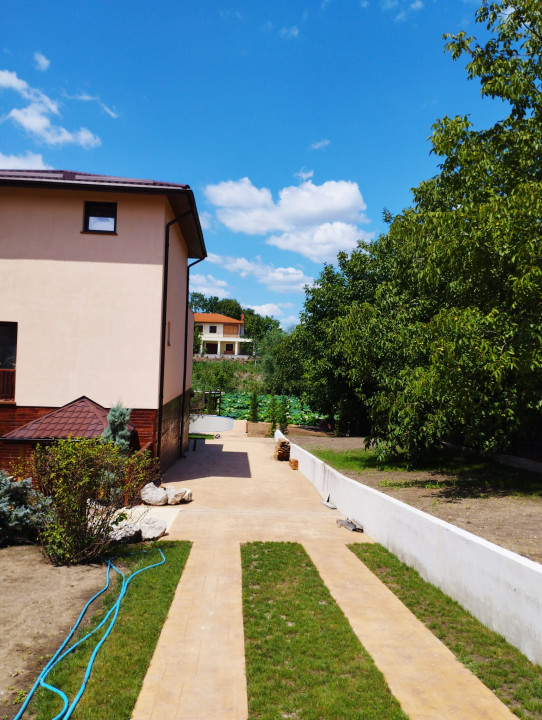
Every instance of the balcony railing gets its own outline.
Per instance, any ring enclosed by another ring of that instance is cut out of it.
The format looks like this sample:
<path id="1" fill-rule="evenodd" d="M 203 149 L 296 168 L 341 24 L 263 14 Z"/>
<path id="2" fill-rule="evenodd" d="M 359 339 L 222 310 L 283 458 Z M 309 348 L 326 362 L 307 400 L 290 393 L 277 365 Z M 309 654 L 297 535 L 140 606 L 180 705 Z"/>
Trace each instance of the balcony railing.
<path id="1" fill-rule="evenodd" d="M 15 369 L 0 369 L 0 402 L 13 401 L 15 398 Z"/>

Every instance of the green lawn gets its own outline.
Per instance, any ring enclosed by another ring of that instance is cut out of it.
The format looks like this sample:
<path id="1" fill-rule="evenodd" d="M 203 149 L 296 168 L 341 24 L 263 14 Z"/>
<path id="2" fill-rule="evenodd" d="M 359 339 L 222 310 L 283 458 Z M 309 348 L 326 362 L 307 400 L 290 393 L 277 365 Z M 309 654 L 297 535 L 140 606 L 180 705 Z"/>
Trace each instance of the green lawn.
<path id="1" fill-rule="evenodd" d="M 141 567 L 160 561 L 161 557 L 156 549 L 158 545 L 167 559 L 165 564 L 141 573 L 130 584 L 122 602 L 116 624 L 98 654 L 85 692 L 72 717 L 76 720 L 129 720 L 175 591 L 190 551 L 191 542 L 161 542 L 156 544 L 120 549 L 115 563 L 127 576 Z M 71 701 L 79 689 L 94 644 L 84 643 L 48 676 L 47 682 L 63 690 Z M 27 716 L 41 720 L 50 720 L 63 708 L 60 699 L 51 692 L 40 689 L 28 709 Z M 117 592 L 109 592 L 103 601 L 97 600 L 99 607 L 91 622 L 91 628 L 96 626 L 117 597 Z M 78 637 L 88 633 L 88 626 Z"/>
<path id="2" fill-rule="evenodd" d="M 504 703 L 521 719 L 542 720 L 542 667 L 532 663 L 517 649 L 505 641 L 503 637 L 487 628 L 456 602 L 430 583 L 425 582 L 417 572 L 403 563 L 379 544 L 355 544 L 348 546 L 394 593 L 456 656 L 472 672 Z"/>
<path id="3" fill-rule="evenodd" d="M 353 632 L 347 620 L 334 601 L 302 546 L 294 543 L 250 543 L 242 547 L 245 644 L 249 710 L 249 720 L 392 720 L 407 718 L 389 689 L 383 677 Z"/>

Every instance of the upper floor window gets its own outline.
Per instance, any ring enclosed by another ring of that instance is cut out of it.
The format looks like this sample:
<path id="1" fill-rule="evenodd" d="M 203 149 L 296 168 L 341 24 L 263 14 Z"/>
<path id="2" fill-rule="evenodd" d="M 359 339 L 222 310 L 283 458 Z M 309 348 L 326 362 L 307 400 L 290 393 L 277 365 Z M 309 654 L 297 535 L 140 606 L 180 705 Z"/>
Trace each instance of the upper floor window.
<path id="1" fill-rule="evenodd" d="M 217 326 L 215 325 L 210 325 L 209 328 L 209 333 L 217 333 Z"/>
<path id="2" fill-rule="evenodd" d="M 117 204 L 104 202 L 85 202 L 83 232 L 110 233 L 116 233 L 117 211 Z"/>

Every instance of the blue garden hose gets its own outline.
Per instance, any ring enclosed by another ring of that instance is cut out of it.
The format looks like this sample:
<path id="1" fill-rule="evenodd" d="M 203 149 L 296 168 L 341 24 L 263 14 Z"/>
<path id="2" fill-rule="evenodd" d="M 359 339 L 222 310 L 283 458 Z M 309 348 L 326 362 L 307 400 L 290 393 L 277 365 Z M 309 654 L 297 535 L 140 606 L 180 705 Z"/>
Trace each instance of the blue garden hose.
<path id="1" fill-rule="evenodd" d="M 88 601 L 69 634 L 43 669 L 14 719 L 19 720 L 23 715 L 36 689 L 40 686 L 57 694 L 63 700 L 63 708 L 52 720 L 68 720 L 71 716 L 85 690 L 96 657 L 99 650 L 112 630 L 118 616 L 121 601 L 126 593 L 128 585 L 135 576 L 144 571 L 161 565 L 166 562 L 163 552 L 158 548 L 162 561 L 144 567 L 133 573 L 126 579 L 125 575 L 109 560 L 107 568 L 107 578 L 104 587 Z M 95 647 L 88 662 L 85 674 L 79 690 L 71 704 L 67 696 L 59 689 L 45 682 L 46 677 L 59 662 L 82 643 L 103 627 L 110 617 L 111 619 L 106 631 Z M 99 624 L 99 625 L 77 642 L 64 651 L 88 608 L 94 600 L 108 589 L 111 568 L 122 577 L 122 586 L 116 601 Z"/>

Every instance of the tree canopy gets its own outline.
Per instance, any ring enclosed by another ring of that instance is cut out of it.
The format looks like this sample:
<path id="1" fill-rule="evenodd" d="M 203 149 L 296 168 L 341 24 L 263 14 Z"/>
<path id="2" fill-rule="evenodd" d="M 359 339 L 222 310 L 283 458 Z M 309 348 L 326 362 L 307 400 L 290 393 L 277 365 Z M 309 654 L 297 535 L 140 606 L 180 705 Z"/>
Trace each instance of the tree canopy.
<path id="1" fill-rule="evenodd" d="M 542 14 L 534 0 L 484 2 L 475 15 L 478 23 L 484 24 L 491 36 L 484 45 L 463 33 L 445 36 L 446 47 L 454 59 L 466 58 L 468 78 L 480 80 L 482 95 L 503 100 L 506 116 L 489 129 L 475 130 L 467 117 L 442 118 L 433 125 L 432 150 L 441 160 L 440 173 L 413 189 L 414 204 L 396 216 L 385 213 L 389 231 L 372 244 L 362 244 L 349 256 L 339 255 L 337 267 L 325 266 L 314 288 L 307 289 L 302 323 L 295 331 L 301 353 L 303 383 L 314 407 L 329 413 L 356 408 L 358 421 L 363 408 L 371 422 L 371 437 L 385 453 L 401 447 L 414 456 L 447 437 L 486 451 L 507 448 L 516 432 L 540 420 L 542 380 L 542 258 L 541 235 L 542 207 Z"/>

